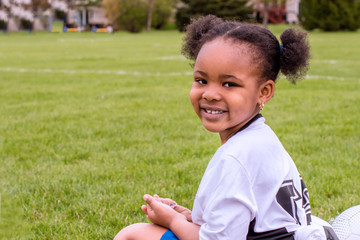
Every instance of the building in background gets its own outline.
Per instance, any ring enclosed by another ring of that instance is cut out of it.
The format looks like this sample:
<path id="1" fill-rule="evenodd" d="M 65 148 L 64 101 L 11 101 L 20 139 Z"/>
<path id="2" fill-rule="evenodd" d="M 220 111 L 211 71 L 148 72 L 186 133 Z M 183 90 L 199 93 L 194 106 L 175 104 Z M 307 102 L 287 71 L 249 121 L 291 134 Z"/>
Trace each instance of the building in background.
<path id="1" fill-rule="evenodd" d="M 269 22 L 275 24 L 287 23 L 296 24 L 298 23 L 299 8 L 300 0 L 289 0 L 283 1 L 279 0 L 270 1 L 268 5 L 268 14 Z M 254 17 L 258 22 L 262 22 L 265 7 L 264 5 L 264 1 L 258 0 L 249 0 L 247 5 L 253 7 L 254 13 Z"/>
<path id="2" fill-rule="evenodd" d="M 44 30 L 53 31 L 52 27 L 55 21 L 61 21 L 63 25 L 63 32 L 76 31 L 108 31 L 112 30 L 104 8 L 102 6 L 102 0 L 39 0 L 35 1 L 31 0 L 0 0 L 0 27 L 3 32 L 25 30 L 30 32 L 40 30 Z M 288 0 L 284 1 L 278 0 L 274 0 L 269 3 L 268 8 L 268 16 L 269 22 L 274 24 L 287 23 L 296 24 L 299 22 L 298 17 L 300 0 Z M 259 23 L 262 20 L 264 11 L 264 1 L 258 0 L 248 0 L 248 6 L 252 6 L 254 12 L 253 16 Z M 38 4 L 35 7 L 33 3 Z"/>
<path id="3" fill-rule="evenodd" d="M 40 30 L 45 31 L 45 30 L 52 31 L 53 24 L 55 21 L 62 22 L 63 26 L 63 30 L 68 31 L 68 30 L 77 31 L 92 30 L 94 27 L 99 28 L 104 28 L 108 27 L 109 22 L 105 14 L 105 10 L 101 7 L 91 5 L 95 1 L 61 0 L 44 0 L 36 1 L 36 6 L 34 5 L 32 0 L 0 0 L 0 28 L 3 32 L 20 31 L 22 30 L 31 32 Z"/>
<path id="4" fill-rule="evenodd" d="M 6 0 L 1 0 L 0 14 L 0 18 L 2 22 L 6 22 L 6 31 L 11 31 L 26 30 L 30 32 L 33 30 L 34 22 L 34 15 L 32 11 L 32 4 L 31 0 L 12 0 L 14 1 Z"/>
<path id="5" fill-rule="evenodd" d="M 298 14 L 299 16 L 299 10 L 300 0 L 287 0 L 285 6 L 286 18 L 286 22 L 291 24 L 295 24 L 299 23 Z"/>

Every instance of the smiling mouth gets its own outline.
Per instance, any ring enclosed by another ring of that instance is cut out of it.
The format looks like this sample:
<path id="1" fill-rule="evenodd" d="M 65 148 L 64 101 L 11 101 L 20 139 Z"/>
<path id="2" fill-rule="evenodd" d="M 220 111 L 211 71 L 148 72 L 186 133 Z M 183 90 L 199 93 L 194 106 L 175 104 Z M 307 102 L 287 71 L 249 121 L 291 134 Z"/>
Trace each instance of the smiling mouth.
<path id="1" fill-rule="evenodd" d="M 204 109 L 205 112 L 211 114 L 221 114 L 225 112 L 225 111 L 220 110 L 216 110 Z"/>

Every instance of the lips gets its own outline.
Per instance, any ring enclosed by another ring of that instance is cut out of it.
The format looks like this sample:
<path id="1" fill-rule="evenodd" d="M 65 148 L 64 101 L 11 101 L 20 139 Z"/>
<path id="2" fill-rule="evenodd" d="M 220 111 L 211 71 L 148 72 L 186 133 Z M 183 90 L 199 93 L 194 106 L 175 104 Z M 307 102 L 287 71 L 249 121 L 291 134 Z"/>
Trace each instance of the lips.
<path id="1" fill-rule="evenodd" d="M 204 107 L 204 111 L 207 113 L 212 114 L 220 114 L 225 112 L 226 111 L 220 110 L 213 110 L 205 108 Z"/>
<path id="2" fill-rule="evenodd" d="M 205 119 L 209 121 L 218 121 L 224 117 L 227 112 L 227 111 L 218 107 L 210 106 L 204 106 L 204 105 L 200 107 L 202 114 L 203 119 Z"/>

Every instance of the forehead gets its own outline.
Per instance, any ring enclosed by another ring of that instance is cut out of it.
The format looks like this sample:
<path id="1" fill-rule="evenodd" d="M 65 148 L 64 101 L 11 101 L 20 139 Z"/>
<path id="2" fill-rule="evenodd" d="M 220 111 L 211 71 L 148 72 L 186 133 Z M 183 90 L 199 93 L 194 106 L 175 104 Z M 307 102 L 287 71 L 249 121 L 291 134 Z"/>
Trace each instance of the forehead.
<path id="1" fill-rule="evenodd" d="M 255 60 L 254 55 L 254 46 L 248 43 L 235 41 L 231 39 L 217 38 L 216 39 L 206 42 L 201 48 L 199 52 L 195 61 L 195 68 L 204 66 L 205 64 L 210 66 L 209 69 L 218 69 L 221 67 L 226 71 L 235 71 L 238 69 L 242 69 L 246 68 L 258 71 L 259 67 Z"/>

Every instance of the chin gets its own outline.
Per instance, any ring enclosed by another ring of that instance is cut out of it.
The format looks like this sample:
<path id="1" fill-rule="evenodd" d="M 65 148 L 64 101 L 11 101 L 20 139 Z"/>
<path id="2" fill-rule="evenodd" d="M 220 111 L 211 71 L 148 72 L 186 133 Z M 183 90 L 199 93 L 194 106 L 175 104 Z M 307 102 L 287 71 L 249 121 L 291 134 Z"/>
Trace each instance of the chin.
<path id="1" fill-rule="evenodd" d="M 218 133 L 222 130 L 218 128 L 220 127 L 217 127 L 209 125 L 204 124 L 205 129 L 211 132 L 216 133 Z"/>

